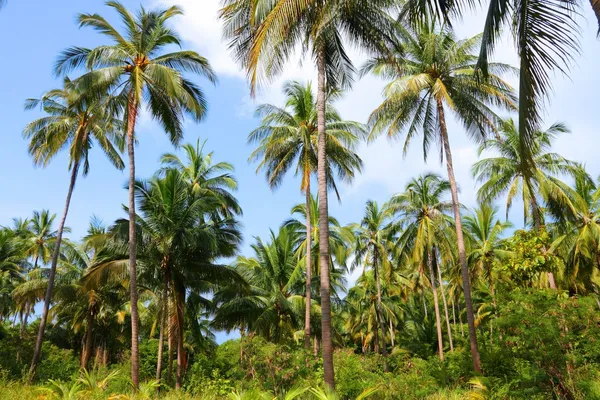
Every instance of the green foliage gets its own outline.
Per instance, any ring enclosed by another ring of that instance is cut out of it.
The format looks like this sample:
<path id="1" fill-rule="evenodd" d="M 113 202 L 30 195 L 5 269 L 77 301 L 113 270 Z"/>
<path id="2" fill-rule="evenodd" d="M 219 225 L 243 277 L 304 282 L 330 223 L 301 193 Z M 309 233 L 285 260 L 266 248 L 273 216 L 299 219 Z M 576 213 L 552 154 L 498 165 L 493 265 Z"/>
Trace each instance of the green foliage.
<path id="1" fill-rule="evenodd" d="M 55 380 L 69 381 L 75 376 L 79 370 L 79 362 L 72 350 L 66 349 L 61 349 L 52 344 L 45 342 L 42 347 L 42 351 L 43 357 L 36 374 L 36 379 L 41 382 L 52 379 Z"/>
<path id="2" fill-rule="evenodd" d="M 556 272 L 560 264 L 560 259 L 548 251 L 551 244 L 551 239 L 549 234 L 546 230 L 532 231 L 518 230 L 511 238 L 507 239 L 506 247 L 513 255 L 507 260 L 501 261 L 496 263 L 498 269 L 503 277 L 504 280 L 522 286 L 530 286 L 539 280 L 543 272 Z"/>

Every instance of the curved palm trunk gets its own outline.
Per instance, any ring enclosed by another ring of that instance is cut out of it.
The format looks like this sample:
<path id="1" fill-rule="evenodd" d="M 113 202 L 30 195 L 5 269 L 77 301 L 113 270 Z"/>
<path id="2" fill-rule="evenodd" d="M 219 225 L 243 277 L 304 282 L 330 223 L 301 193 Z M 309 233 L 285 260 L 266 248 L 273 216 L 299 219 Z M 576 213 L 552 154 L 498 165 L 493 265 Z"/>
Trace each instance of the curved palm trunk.
<path id="1" fill-rule="evenodd" d="M 47 321 L 50 304 L 52 300 L 54 286 L 57 266 L 64 229 L 72 195 L 77 179 L 79 167 L 79 160 L 75 160 L 72 170 L 70 182 L 63 213 L 58 229 L 56 239 L 55 245 L 52 257 L 51 266 L 44 302 L 34 353 L 29 372 L 29 379 L 32 380 L 35 374 L 37 366 L 40 360 L 41 354 L 41 349 Z"/>
<path id="2" fill-rule="evenodd" d="M 481 365 L 476 333 L 471 291 L 469 272 L 467 261 L 460 210 L 460 205 L 454 172 L 452 158 L 443 106 L 441 100 L 437 100 L 438 118 L 440 124 L 441 138 L 444 150 L 451 189 L 452 201 L 452 206 L 454 215 L 457 240 L 457 244 L 459 255 L 459 260 L 461 267 L 463 286 L 467 316 L 471 355 L 472 355 L 474 371 L 481 373 Z"/>
<path id="3" fill-rule="evenodd" d="M 388 373 L 387 363 L 386 359 L 388 354 L 387 353 L 385 338 L 385 326 L 383 318 L 383 313 L 381 291 L 381 287 L 377 253 L 375 249 L 374 254 L 373 264 L 375 275 L 377 291 L 377 300 L 378 326 L 381 332 L 381 344 L 382 354 L 384 358 L 383 363 L 384 371 Z M 376 331 L 376 337 L 378 334 Z"/>
<path id="4" fill-rule="evenodd" d="M 433 267 L 432 255 L 430 251 L 428 251 L 427 258 L 428 258 L 427 262 L 429 270 L 431 287 L 433 295 L 435 315 L 436 319 L 436 325 L 438 344 L 438 351 L 440 360 L 444 361 L 443 339 L 441 319 L 439 308 L 439 303 Z"/>
<path id="5" fill-rule="evenodd" d="M 306 192 L 306 289 L 305 300 L 306 304 L 305 317 L 305 336 L 304 341 L 305 349 L 309 350 L 311 346 L 311 325 L 310 327 L 311 319 L 311 279 L 312 281 L 311 272 L 312 265 L 311 258 L 312 240 L 311 233 L 312 235 L 311 222 L 311 205 L 310 176 L 307 183 Z"/>
<path id="6" fill-rule="evenodd" d="M 450 322 L 448 307 L 447 301 L 444 289 L 443 281 L 441 272 L 441 268 L 439 268 L 439 264 L 437 262 L 437 258 L 435 248 L 434 251 L 434 262 L 436 263 L 436 267 L 438 275 L 438 280 L 443 303 L 446 323 L 447 332 L 450 346 L 450 351 L 454 351 L 453 344 L 453 339 L 451 327 Z"/>
<path id="7" fill-rule="evenodd" d="M 127 129 L 127 144 L 129 160 L 129 231 L 129 264 L 130 286 L 130 302 L 131 324 L 131 378 L 134 389 L 137 390 L 139 386 L 139 341 L 138 297 L 136 277 L 136 253 L 135 200 L 135 163 L 134 140 L 134 131 L 138 109 L 136 101 L 132 90 L 129 97 Z"/>
<path id="8" fill-rule="evenodd" d="M 318 51 L 317 64 L 318 74 L 317 105 L 318 127 L 318 173 L 319 217 L 320 283 L 322 326 L 322 349 L 325 384 L 331 389 L 335 389 L 335 384 L 333 362 L 333 352 L 331 334 L 331 313 L 330 292 L 329 237 L 327 179 L 326 170 L 326 123 L 325 119 L 326 105 L 325 58 L 324 49 L 320 47 Z"/>

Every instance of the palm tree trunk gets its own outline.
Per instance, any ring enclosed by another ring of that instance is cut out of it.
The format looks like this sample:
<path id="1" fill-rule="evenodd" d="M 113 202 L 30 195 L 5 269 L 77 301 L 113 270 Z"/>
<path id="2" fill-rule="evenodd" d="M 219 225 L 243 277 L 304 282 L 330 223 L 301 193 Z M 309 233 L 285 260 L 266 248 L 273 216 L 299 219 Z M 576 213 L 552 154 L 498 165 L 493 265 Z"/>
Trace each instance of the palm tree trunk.
<path id="1" fill-rule="evenodd" d="M 392 321 L 392 319 L 390 319 L 389 322 L 389 327 L 391 343 L 392 350 L 392 354 L 395 346 L 395 333 Z"/>
<path id="2" fill-rule="evenodd" d="M 37 338 L 33 357 L 29 372 L 29 380 L 31 381 L 35 375 L 36 369 L 41 357 L 41 349 L 47 321 L 50 304 L 52 300 L 54 286 L 57 266 L 61 243 L 67 216 L 73 191 L 76 183 L 79 167 L 79 160 L 75 159 L 73 166 L 63 214 L 60 223 L 58 227 L 55 245 L 52 257 L 50 273 L 48 278 L 48 282 Z M 37 256 L 36 261 L 37 264 Z"/>
<path id="3" fill-rule="evenodd" d="M 172 382 L 172 376 L 174 356 L 174 351 L 176 344 L 175 328 L 172 297 L 169 295 L 167 302 L 168 311 L 167 316 L 168 325 L 167 323 L 168 348 L 168 355 L 167 378 L 167 382 L 170 383 Z"/>
<path id="4" fill-rule="evenodd" d="M 135 208 L 135 170 L 134 131 L 137 117 L 138 107 L 133 90 L 129 95 L 128 108 L 127 133 L 127 144 L 129 160 L 129 244 L 129 266 L 130 288 L 131 339 L 131 378 L 134 389 L 137 390 L 139 386 L 139 338 L 138 295 L 136 277 L 136 232 L 135 219 L 136 215 Z"/>
<path id="5" fill-rule="evenodd" d="M 89 359 L 90 359 L 93 345 L 93 331 L 94 315 L 91 309 L 87 316 L 87 322 L 85 342 L 84 350 L 82 355 L 81 364 L 81 368 L 85 369 L 88 367 Z"/>
<path id="6" fill-rule="evenodd" d="M 454 332 L 457 332 L 456 325 L 456 320 L 455 305 L 454 300 L 455 299 L 451 298 L 451 303 L 453 319 Z"/>
<path id="7" fill-rule="evenodd" d="M 318 175 L 319 213 L 319 242 L 320 264 L 320 284 L 322 327 L 322 347 L 324 374 L 324 382 L 330 389 L 335 390 L 332 341 L 331 334 L 331 318 L 330 285 L 329 272 L 330 274 L 329 257 L 329 225 L 327 185 L 326 124 L 325 118 L 326 106 L 326 92 L 325 59 L 324 49 L 321 47 L 318 51 L 317 63 L 318 75 L 317 103 L 318 135 Z"/>
<path id="8" fill-rule="evenodd" d="M 469 272 L 467 261 L 460 210 L 460 205 L 453 165 L 452 158 L 443 106 L 441 100 L 437 100 L 438 118 L 440 124 L 441 138 L 445 154 L 448 173 L 448 177 L 450 182 L 452 198 L 452 206 L 454 215 L 458 249 L 462 275 L 463 285 L 463 289 L 465 300 L 471 352 L 474 370 L 481 374 L 481 365 L 476 333 L 471 291 Z"/>
<path id="9" fill-rule="evenodd" d="M 312 265 L 311 261 L 312 240 L 311 236 L 312 232 L 311 225 L 311 203 L 310 180 L 310 175 L 307 181 L 307 185 L 305 189 L 306 193 L 306 289 L 305 300 L 306 304 L 305 317 L 305 332 L 304 343 L 307 350 L 311 348 L 311 325 L 310 327 L 311 319 L 311 282 L 312 278 L 311 276 L 312 270 L 311 272 Z"/>
<path id="10" fill-rule="evenodd" d="M 381 291 L 381 287 L 379 270 L 378 265 L 377 251 L 375 249 L 374 253 L 373 264 L 375 275 L 377 291 L 377 301 L 378 323 L 381 333 L 381 344 L 382 354 L 384 358 L 383 361 L 384 372 L 388 372 L 386 357 L 387 359 L 387 351 L 385 339 L 385 326 L 383 318 L 383 313 Z M 375 335 L 378 335 L 377 331 Z"/>
<path id="11" fill-rule="evenodd" d="M 438 344 L 438 351 L 440 360 L 444 361 L 443 338 L 441 320 L 438 297 L 435 280 L 435 275 L 433 269 L 433 264 L 431 251 L 428 251 L 427 257 L 428 259 L 428 266 L 430 274 L 430 280 L 434 303 L 434 307 L 436 319 L 436 324 Z"/>
<path id="12" fill-rule="evenodd" d="M 530 196 L 531 198 L 532 214 L 534 225 L 535 230 L 538 231 L 541 229 L 541 213 L 540 208 L 538 204 L 530 180 L 526 178 L 525 181 L 529 190 Z M 557 288 L 555 278 L 553 272 L 548 272 L 547 275 L 550 288 L 556 290 Z"/>
<path id="13" fill-rule="evenodd" d="M 161 379 L 163 364 L 163 352 L 164 342 L 165 326 L 167 322 L 167 317 L 168 309 L 167 311 L 168 288 L 169 279 L 166 270 L 163 273 L 163 285 L 161 310 L 160 319 L 160 329 L 159 338 L 157 359 L 157 363 L 156 380 L 161 384 Z"/>
<path id="14" fill-rule="evenodd" d="M 178 334 L 177 343 L 177 361 L 176 384 L 176 389 L 181 389 L 182 385 L 183 377 L 186 367 L 186 356 L 184 348 L 184 319 L 185 297 L 185 292 L 181 293 L 177 293 L 177 336 Z"/>
<path id="15" fill-rule="evenodd" d="M 443 281 L 441 272 L 441 268 L 439 268 L 439 264 L 437 262 L 437 256 L 434 248 L 434 261 L 436 264 L 436 270 L 437 268 L 439 286 L 442 297 L 443 303 L 446 322 L 446 325 L 448 336 L 450 347 L 450 351 L 454 351 L 453 344 L 453 340 L 451 327 L 450 322 L 448 307 L 446 296 L 445 294 Z"/>
<path id="16" fill-rule="evenodd" d="M 167 374 L 166 381 L 169 383 L 173 382 L 172 381 L 172 374 L 174 358 L 175 338 L 174 332 L 172 332 L 172 327 L 171 329 L 170 325 L 167 333 L 168 339 L 168 357 Z"/>

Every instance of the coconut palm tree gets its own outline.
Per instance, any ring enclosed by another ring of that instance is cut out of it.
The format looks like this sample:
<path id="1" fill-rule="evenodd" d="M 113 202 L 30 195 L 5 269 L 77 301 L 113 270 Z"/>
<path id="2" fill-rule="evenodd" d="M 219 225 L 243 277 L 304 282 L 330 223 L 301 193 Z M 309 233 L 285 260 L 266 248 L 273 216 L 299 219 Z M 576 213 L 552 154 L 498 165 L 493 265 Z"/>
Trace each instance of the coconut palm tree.
<path id="1" fill-rule="evenodd" d="M 24 273 L 27 269 L 28 263 L 23 242 L 19 236 L 14 230 L 7 228 L 0 228 L 0 320 L 15 311 L 15 306 L 12 295 L 12 292 L 17 285 L 23 282 L 25 278 Z"/>
<path id="2" fill-rule="evenodd" d="M 367 270 L 356 280 L 356 285 L 348 290 L 348 294 L 343 301 L 343 306 L 341 314 L 344 330 L 351 341 L 360 345 L 364 354 L 372 344 L 375 352 L 379 352 L 381 346 L 385 346 L 385 342 L 380 344 L 378 331 L 386 329 L 378 322 L 380 311 L 392 328 L 398 325 L 400 311 L 398 294 L 401 290 L 395 281 L 385 280 L 380 284 L 381 300 L 380 304 L 373 270 Z M 389 333 L 392 346 L 394 345 L 394 330 L 390 329 Z"/>
<path id="3" fill-rule="evenodd" d="M 139 323 L 137 298 L 135 236 L 135 128 L 138 115 L 145 101 L 150 114 L 160 123 L 174 145 L 182 139 L 184 114 L 190 116 L 196 121 L 200 121 L 206 114 L 206 101 L 201 88 L 183 76 L 184 72 L 202 76 L 215 83 L 216 78 L 207 60 L 193 51 L 182 50 L 164 54 L 164 49 L 169 45 L 181 46 L 181 41 L 176 32 L 166 25 L 172 18 L 182 14 L 182 10 L 177 6 L 149 11 L 142 7 L 135 16 L 119 2 L 110 1 L 106 4 L 118 13 L 125 30 L 121 32 L 99 14 L 81 14 L 77 17 L 80 27 L 92 27 L 112 42 L 92 49 L 72 47 L 63 52 L 56 64 L 56 74 L 63 74 L 82 66 L 90 70 L 77 79 L 77 85 L 86 90 L 102 92 L 107 90 L 122 100 L 125 107 L 124 117 L 129 161 L 129 235 L 132 342 L 131 360 L 133 385 L 137 388 L 139 384 L 139 356 L 138 345 Z"/>
<path id="4" fill-rule="evenodd" d="M 503 222 L 497 219 L 497 209 L 488 203 L 480 203 L 478 207 L 474 210 L 472 214 L 465 216 L 465 229 L 469 242 L 469 247 L 470 251 L 468 255 L 469 263 L 479 276 L 487 277 L 490 293 L 495 308 L 496 306 L 496 301 L 494 280 L 492 271 L 493 263 L 510 257 L 510 253 L 502 248 L 502 234 L 513 225 L 509 221 Z"/>
<path id="5" fill-rule="evenodd" d="M 242 291 L 237 284 L 225 288 L 214 297 L 219 306 L 212 324 L 214 328 L 230 330 L 244 326 L 250 331 L 261 335 L 270 340 L 281 343 L 295 336 L 296 331 L 301 327 L 301 312 L 304 305 L 302 277 L 303 267 L 296 255 L 299 234 L 288 228 L 282 227 L 277 234 L 271 231 L 269 242 L 263 242 L 259 237 L 252 247 L 254 257 L 238 257 L 232 267 L 248 282 L 249 287 Z"/>
<path id="6" fill-rule="evenodd" d="M 460 211 L 460 206 L 446 119 L 447 109 L 465 125 L 472 138 L 478 140 L 485 138 L 487 132 L 493 130 L 496 116 L 490 107 L 516 108 L 512 88 L 496 74 L 512 69 L 505 64 L 490 64 L 490 77 L 484 80 L 477 76 L 475 68 L 476 58 L 473 54 L 481 42 L 481 35 L 459 41 L 446 25 L 439 26 L 434 22 L 426 22 L 413 29 L 398 25 L 396 43 L 392 55 L 385 53 L 369 61 L 363 69 L 363 73 L 371 72 L 392 79 L 384 91 L 385 100 L 371 115 L 369 120 L 372 127 L 371 139 L 385 131 L 389 137 L 397 136 L 406 130 L 404 153 L 416 134 L 422 133 L 425 158 L 433 141 L 440 143 L 440 153 L 446 161 L 452 201 L 459 257 L 463 278 L 463 287 L 466 304 L 473 364 L 476 371 L 481 371 L 470 291 L 469 274 Z"/>
<path id="7" fill-rule="evenodd" d="M 111 163 L 118 169 L 123 169 L 124 165 L 119 154 L 123 147 L 121 131 L 122 123 L 114 114 L 115 105 L 110 97 L 102 96 L 91 96 L 76 87 L 69 79 L 65 77 L 63 88 L 50 91 L 43 95 L 41 99 L 27 99 L 25 109 L 41 108 L 47 115 L 29 123 L 22 134 L 30 141 L 29 150 L 35 165 L 47 166 L 54 157 L 64 148 L 69 149 L 69 163 L 68 167 L 72 172 L 63 213 L 52 243 L 53 248 L 48 282 L 35 350 L 29 374 L 33 376 L 41 355 L 41 348 L 54 286 L 54 282 L 63 234 L 73 192 L 80 169 L 84 178 L 89 171 L 89 151 L 95 144 L 103 151 Z M 34 265 L 36 265 L 40 254 L 44 262 L 51 261 L 43 254 L 36 253 Z M 36 231 L 37 218 L 33 218 L 32 223 Z"/>
<path id="8" fill-rule="evenodd" d="M 307 245 L 305 246 L 306 284 L 305 347 L 310 348 L 311 330 L 310 326 L 312 257 L 311 252 L 312 247 L 311 188 L 311 178 L 317 171 L 318 137 L 317 107 L 311 84 L 302 85 L 298 82 L 289 82 L 284 85 L 283 91 L 286 98 L 286 104 L 284 109 L 267 103 L 257 107 L 256 114 L 263 118 L 260 126 L 247 137 L 249 142 L 259 144 L 249 159 L 253 161 L 260 161 L 257 172 L 264 170 L 269 185 L 273 190 L 280 185 L 289 169 L 295 165 L 295 175 L 301 175 L 300 191 L 305 194 L 306 226 L 306 235 Z M 331 103 L 338 93 L 329 93 L 326 116 L 327 154 L 327 184 L 334 190 L 339 200 L 339 194 L 333 173 L 337 174 L 339 180 L 350 182 L 362 167 L 362 161 L 354 151 L 359 138 L 366 131 L 361 124 L 350 121 L 343 121 Z"/>
<path id="9" fill-rule="evenodd" d="M 489 2 L 479 55 L 478 66 L 484 76 L 489 75 L 490 71 L 489 57 L 494 51 L 504 27 L 510 27 L 520 61 L 519 70 L 519 114 L 518 121 L 520 142 L 525 152 L 524 162 L 529 163 L 533 161 L 532 154 L 528 153 L 536 139 L 536 133 L 541 127 L 544 103 L 551 95 L 553 72 L 557 71 L 566 74 L 579 50 L 579 25 L 577 21 L 582 6 L 585 0 L 549 0 L 541 1 L 493 0 Z M 452 1 L 438 0 L 408 0 L 403 5 L 402 15 L 415 24 L 434 15 L 445 20 L 456 17 L 460 17 L 466 9 L 476 4 L 461 0 Z M 596 16 L 600 28 L 600 0 L 588 0 Z"/>
<path id="10" fill-rule="evenodd" d="M 524 163 L 531 164 L 526 172 L 534 168 L 534 154 L 529 151 L 535 148 L 538 137 L 537 132 L 541 129 L 544 104 L 551 94 L 553 76 L 552 72 L 557 71 L 567 74 L 575 55 L 579 52 L 578 38 L 579 26 L 576 20 L 582 0 L 548 0 L 541 3 L 533 1 L 495 0 L 490 3 L 484 28 L 478 65 L 486 75 L 489 71 L 488 57 L 493 52 L 503 26 L 511 25 L 516 48 L 520 59 L 519 72 L 519 103 L 518 134 L 524 157 Z M 600 25 L 600 0 L 589 0 L 591 5 Z"/>
<path id="11" fill-rule="evenodd" d="M 25 239 L 27 256 L 33 260 L 33 264 L 32 268 L 36 269 L 40 266 L 40 262 L 45 265 L 51 260 L 52 250 L 56 241 L 57 232 L 54 228 L 54 222 L 56 218 L 56 214 L 51 214 L 49 210 L 44 210 L 40 211 L 34 211 L 32 218 L 24 221 L 22 226 L 18 228 L 19 234 Z M 66 232 L 70 232 L 69 227 Z"/>
<path id="12" fill-rule="evenodd" d="M 561 176 L 568 176 L 575 177 L 580 168 L 576 163 L 566 159 L 557 153 L 550 152 L 552 143 L 558 135 L 571 132 L 564 124 L 556 123 L 544 131 L 536 131 L 535 140 L 532 147 L 526 151 L 522 146 L 519 135 L 519 131 L 512 119 L 508 119 L 501 122 L 499 128 L 500 137 L 484 141 L 479 148 L 480 155 L 485 151 L 493 151 L 498 156 L 483 159 L 475 163 L 472 168 L 472 172 L 477 181 L 483 184 L 477 193 L 480 201 L 492 201 L 506 194 L 506 219 L 514 200 L 517 196 L 521 197 L 524 207 L 523 211 L 524 223 L 533 222 L 534 228 L 539 229 L 543 223 L 542 202 L 547 201 L 559 189 L 554 178 Z M 532 164 L 523 162 L 527 151 L 533 159 Z"/>
<path id="13" fill-rule="evenodd" d="M 488 140 L 482 143 L 479 150 L 480 154 L 487 149 L 499 154 L 497 157 L 486 158 L 475 163 L 472 168 L 473 174 L 482 185 L 478 192 L 478 199 L 483 202 L 495 200 L 506 193 L 506 219 L 516 196 L 521 196 L 523 203 L 524 225 L 531 219 L 536 230 L 541 228 L 543 224 L 542 202 L 556 201 L 560 197 L 565 196 L 560 183 L 557 179 L 561 176 L 576 176 L 580 169 L 577 164 L 549 151 L 555 138 L 560 134 L 569 133 L 568 128 L 563 124 L 557 122 L 545 131 L 535 131 L 535 141 L 525 150 L 515 123 L 511 118 L 501 122 L 499 131 L 500 137 Z M 548 278 L 550 287 L 556 289 L 554 275 L 550 272 Z M 525 162 L 525 157 L 531 157 L 531 162 Z"/>
<path id="14" fill-rule="evenodd" d="M 233 175 L 234 169 L 232 164 L 225 162 L 213 163 L 213 152 L 206 154 L 203 153 L 205 142 L 200 145 L 200 139 L 198 139 L 195 146 L 190 143 L 183 145 L 182 148 L 186 157 L 185 161 L 173 153 L 166 153 L 161 156 L 161 162 L 164 166 L 160 173 L 164 173 L 171 169 L 179 170 L 192 188 L 195 195 L 203 197 L 208 197 L 217 199 L 221 202 L 222 213 L 226 216 L 237 215 L 241 215 L 241 208 L 236 199 L 231 192 L 236 191 L 238 187 L 238 183 Z"/>
<path id="15" fill-rule="evenodd" d="M 377 314 L 375 334 L 378 335 L 377 330 L 381 330 L 381 348 L 384 359 L 384 370 L 387 371 L 387 363 L 385 359 L 387 356 L 387 346 L 386 342 L 384 313 L 382 304 L 381 277 L 383 271 L 387 277 L 391 274 L 391 267 L 389 253 L 393 240 L 393 236 L 395 232 L 395 225 L 391 224 L 391 219 L 394 210 L 385 205 L 381 207 L 375 202 L 370 200 L 366 205 L 365 213 L 360 223 L 352 226 L 355 238 L 354 249 L 354 259 L 353 266 L 357 267 L 361 264 L 365 269 L 370 266 L 373 270 L 376 287 L 377 301 Z"/>
<path id="16" fill-rule="evenodd" d="M 165 329 L 177 345 L 177 363 L 176 388 L 180 389 L 187 361 L 184 346 L 185 309 L 186 295 L 193 293 L 198 297 L 202 292 L 213 290 L 212 286 L 242 281 L 239 275 L 230 269 L 214 262 L 218 257 L 233 257 L 241 240 L 236 220 L 222 217 L 216 212 L 222 208 L 221 197 L 198 196 L 186 176 L 178 170 L 170 169 L 161 177 L 156 176 L 149 181 L 136 181 L 136 195 L 139 201 L 139 214 L 136 213 L 136 223 L 139 233 L 136 246 L 139 250 L 139 257 L 145 268 L 140 277 L 159 288 L 160 328 L 163 339 Z M 98 277 L 110 275 L 126 275 L 125 260 L 111 260 L 98 263 L 88 274 L 88 279 L 99 281 Z M 112 229 L 115 239 L 123 243 L 127 243 L 129 221 L 123 219 L 117 221 Z M 160 344 L 158 359 L 162 359 L 162 348 Z M 161 370 L 157 367 L 157 375 L 160 380 Z M 170 310 L 168 304 L 174 305 Z"/>
<path id="17" fill-rule="evenodd" d="M 385 11 L 394 4 L 394 0 L 375 0 L 371 1 L 353 0 L 312 0 L 290 3 L 286 0 L 277 0 L 266 5 L 257 0 L 225 0 L 220 16 L 224 21 L 224 35 L 229 39 L 236 58 L 247 72 L 252 95 L 261 81 L 270 80 L 282 72 L 285 64 L 295 53 L 297 46 L 301 45 L 305 53 L 309 52 L 317 68 L 317 173 L 320 204 L 319 210 L 321 274 L 322 330 L 324 381 L 331 389 L 335 387 L 331 333 L 331 311 L 328 268 L 329 250 L 328 245 L 327 144 L 326 125 L 327 92 L 348 86 L 352 82 L 353 67 L 344 45 L 344 34 L 351 41 L 363 48 L 371 50 L 380 46 L 383 38 L 389 36 L 390 18 Z"/>
<path id="18" fill-rule="evenodd" d="M 592 180 L 583 171 L 576 177 L 574 189 L 564 185 L 563 190 L 567 195 L 558 202 L 551 202 L 549 210 L 557 222 L 551 226 L 555 237 L 550 250 L 562 255 L 566 265 L 566 273 L 570 288 L 578 292 L 592 291 L 593 287 L 592 277 L 594 270 L 600 268 L 600 185 Z"/>
<path id="19" fill-rule="evenodd" d="M 447 214 L 453 207 L 452 203 L 443 199 L 451 190 L 450 182 L 442 179 L 439 175 L 430 173 L 416 178 L 407 184 L 404 192 L 393 197 L 389 205 L 390 210 L 398 216 L 397 224 L 403 229 L 398 238 L 399 252 L 408 254 L 411 261 L 421 272 L 426 264 L 429 274 L 429 279 L 433 295 L 438 341 L 438 352 L 440 359 L 444 360 L 442 326 L 436 282 L 435 269 L 439 271 L 441 276 L 438 253 L 447 256 L 452 253 L 451 238 L 447 229 L 452 223 Z M 445 309 L 449 340 L 452 341 L 448 315 L 446 305 Z M 443 286 L 443 281 L 439 278 L 439 284 Z"/>

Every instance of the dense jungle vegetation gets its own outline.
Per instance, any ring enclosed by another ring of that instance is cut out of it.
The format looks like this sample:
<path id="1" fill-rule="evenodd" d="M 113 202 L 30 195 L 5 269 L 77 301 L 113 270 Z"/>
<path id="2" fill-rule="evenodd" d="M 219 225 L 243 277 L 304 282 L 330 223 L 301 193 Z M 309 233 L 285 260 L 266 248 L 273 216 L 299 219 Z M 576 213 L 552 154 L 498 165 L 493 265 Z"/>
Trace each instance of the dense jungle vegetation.
<path id="1" fill-rule="evenodd" d="M 45 167 L 61 152 L 68 152 L 71 177 L 63 214 L 39 209 L 0 228 L 0 398 L 5 399 L 528 399 L 600 399 L 600 177 L 554 151 L 555 138 L 571 133 L 567 123 L 542 121 L 554 71 L 566 73 L 578 49 L 576 16 L 585 5 L 577 0 L 491 0 L 481 35 L 458 39 L 451 27 L 472 4 L 458 0 L 223 0 L 219 17 L 234 60 L 247 72 L 251 95 L 279 76 L 300 46 L 307 61 L 316 64 L 317 82 L 290 81 L 283 88 L 285 103 L 257 106 L 258 127 L 246 135 L 254 150 L 248 159 L 274 190 L 293 175 L 299 176 L 298 203 L 267 237 L 244 238 L 235 171 L 226 154 L 213 154 L 206 143 L 185 141 L 184 120 L 203 121 L 208 102 L 198 81 L 217 83 L 210 61 L 184 46 L 171 20 L 184 12 L 178 6 L 129 10 L 117 2 L 107 2 L 106 15 L 79 13 L 77 24 L 97 32 L 103 43 L 94 48 L 68 47 L 57 58 L 54 72 L 61 82 L 39 98 L 26 99 L 25 108 L 43 112 L 22 130 L 34 165 Z M 351 183 L 364 167 L 357 147 L 384 135 L 402 140 L 397 152 L 420 152 L 445 164 L 447 176 L 427 172 L 410 178 L 404 190 L 383 201 L 367 201 L 362 219 L 344 225 L 328 210 L 329 197 L 340 198 L 339 185 Z M 86 237 L 70 237 L 68 214 L 72 193 L 91 167 L 89 153 L 102 152 L 116 168 L 128 171 L 128 200 L 121 219 L 104 222 L 92 216 Z M 355 80 L 372 73 L 387 82 L 382 101 L 366 121 L 352 121 L 336 109 L 336 103 Z M 148 140 L 138 129 L 142 109 L 158 122 L 175 147 L 162 156 L 153 176 L 136 176 L 136 141 Z M 451 138 L 466 134 L 479 149 L 479 159 L 471 168 L 478 185 L 476 208 L 464 207 L 454 169 Z M 521 64 L 515 67 L 490 60 L 502 28 L 511 28 Z M 365 65 L 353 65 L 345 49 L 351 43 L 370 56 Z M 508 211 L 515 204 L 522 208 L 522 221 L 508 221 Z M 215 333 L 227 332 L 236 338 L 217 344 Z M 462 132 L 448 128 L 450 117 L 463 125 Z M 242 240 L 252 242 L 250 253 L 241 254 Z M 507 76 L 518 76 L 518 89 L 510 86 Z M 591 0 L 592 7 L 600 21 L 600 2 Z"/>

